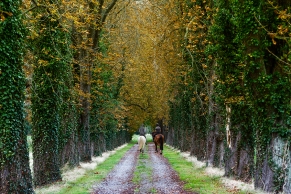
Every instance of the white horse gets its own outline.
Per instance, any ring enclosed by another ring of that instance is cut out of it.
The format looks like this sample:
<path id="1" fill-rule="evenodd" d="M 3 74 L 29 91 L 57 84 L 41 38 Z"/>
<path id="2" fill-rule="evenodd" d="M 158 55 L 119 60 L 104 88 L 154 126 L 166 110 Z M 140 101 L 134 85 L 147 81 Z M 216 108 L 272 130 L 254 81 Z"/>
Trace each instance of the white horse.
<path id="1" fill-rule="evenodd" d="M 146 138 L 144 136 L 140 136 L 138 137 L 138 141 L 139 149 L 138 150 L 143 153 L 144 153 L 145 144 L 146 142 Z"/>

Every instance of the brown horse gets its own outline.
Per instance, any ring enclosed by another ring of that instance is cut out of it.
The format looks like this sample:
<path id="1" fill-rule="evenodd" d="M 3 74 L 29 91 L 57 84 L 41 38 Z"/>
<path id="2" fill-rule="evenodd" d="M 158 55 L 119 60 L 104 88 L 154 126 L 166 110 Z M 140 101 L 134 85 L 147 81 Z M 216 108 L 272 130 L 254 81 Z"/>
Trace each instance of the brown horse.
<path id="1" fill-rule="evenodd" d="M 153 140 L 155 144 L 155 150 L 156 154 L 158 151 L 157 147 L 159 146 L 160 150 L 160 154 L 162 154 L 164 141 L 164 136 L 161 134 L 157 134 L 156 132 L 152 132 Z"/>

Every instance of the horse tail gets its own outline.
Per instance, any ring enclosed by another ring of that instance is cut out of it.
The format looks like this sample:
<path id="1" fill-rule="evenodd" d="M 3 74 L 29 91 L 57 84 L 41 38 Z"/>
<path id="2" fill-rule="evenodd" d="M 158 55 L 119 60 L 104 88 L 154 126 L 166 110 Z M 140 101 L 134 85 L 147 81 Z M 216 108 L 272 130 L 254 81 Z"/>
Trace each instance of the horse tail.
<path id="1" fill-rule="evenodd" d="M 140 136 L 138 139 L 139 150 L 143 149 L 145 144 L 146 140 L 144 136 Z"/>
<path id="2" fill-rule="evenodd" d="M 159 142 L 160 140 L 160 150 L 164 150 L 163 149 L 164 138 L 163 135 L 160 135 Z"/>
<path id="3" fill-rule="evenodd" d="M 138 138 L 138 143 L 139 147 L 138 149 L 139 151 L 142 147 L 142 140 L 140 135 Z"/>

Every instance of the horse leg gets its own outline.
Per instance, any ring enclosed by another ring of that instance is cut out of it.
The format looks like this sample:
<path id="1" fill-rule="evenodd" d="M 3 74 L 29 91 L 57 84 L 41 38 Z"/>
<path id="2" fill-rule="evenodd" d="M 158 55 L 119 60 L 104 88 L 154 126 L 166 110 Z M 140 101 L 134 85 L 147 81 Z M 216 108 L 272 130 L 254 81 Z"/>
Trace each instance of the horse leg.
<path id="1" fill-rule="evenodd" d="M 159 140 L 160 146 L 160 154 L 162 154 L 163 149 L 163 145 L 164 141 L 162 136 Z"/>
<path id="2" fill-rule="evenodd" d="M 144 142 L 142 150 L 142 153 L 144 153 L 146 142 Z"/>
<path id="3" fill-rule="evenodd" d="M 162 153 L 162 149 L 160 144 L 159 146 L 159 151 L 161 155 Z"/>

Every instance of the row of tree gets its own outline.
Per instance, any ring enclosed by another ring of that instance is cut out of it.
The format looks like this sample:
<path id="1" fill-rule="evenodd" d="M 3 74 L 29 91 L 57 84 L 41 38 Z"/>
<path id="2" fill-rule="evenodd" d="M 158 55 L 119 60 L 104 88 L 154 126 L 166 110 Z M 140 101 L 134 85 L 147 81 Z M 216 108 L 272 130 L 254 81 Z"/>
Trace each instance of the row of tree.
<path id="1" fill-rule="evenodd" d="M 29 1 L 5 0 L 0 2 L 0 34 L 1 38 L 0 59 L 0 101 L 0 187 L 1 193 L 33 193 L 33 186 L 40 186 L 61 180 L 61 169 L 64 165 L 77 166 L 80 161 L 89 162 L 93 155 L 99 155 L 129 141 L 132 133 L 128 130 L 126 117 L 118 114 L 123 107 L 118 99 L 121 84 L 116 81 L 109 57 L 103 57 L 109 55 L 107 39 L 102 39 L 102 30 L 108 15 L 116 5 L 117 0 L 107 1 L 57 1 L 35 0 Z M 28 130 L 32 132 L 33 170 L 29 166 L 29 157 L 27 141 Z"/>
<path id="2" fill-rule="evenodd" d="M 290 47 L 290 33 L 291 27 L 290 2 L 286 0 L 239 0 L 223 1 L 201 0 L 112 0 L 84 1 L 80 0 L 60 1 L 31 0 L 19 1 L 4 0 L 0 2 L 0 31 L 1 37 L 0 84 L 0 127 L 1 189 L 6 193 L 12 192 L 33 193 L 31 173 L 29 168 L 25 126 L 29 123 L 32 127 L 34 169 L 33 180 L 35 187 L 61 180 L 61 167 L 66 164 L 78 165 L 80 161 L 90 161 L 92 156 L 100 154 L 130 140 L 130 136 L 142 122 L 152 126 L 158 120 L 167 125 L 167 143 L 184 151 L 188 150 L 200 160 L 207 161 L 208 165 L 216 166 L 225 168 L 226 176 L 231 176 L 247 182 L 254 180 L 255 187 L 266 191 L 291 193 L 290 126 L 290 66 L 291 62 Z M 25 97 L 26 111 L 22 110 Z"/>
<path id="3" fill-rule="evenodd" d="M 254 181 L 255 188 L 274 193 L 280 192 L 291 193 L 291 140 L 290 111 L 291 87 L 290 74 L 291 56 L 290 52 L 291 34 L 291 2 L 286 0 L 241 0 L 222 1 L 200 0 L 187 0 L 183 1 L 176 1 L 175 12 L 179 18 L 181 49 L 184 62 L 183 67 L 186 74 L 180 75 L 180 82 L 176 87 L 178 92 L 174 100 L 170 102 L 170 121 L 167 142 L 181 149 L 189 151 L 200 160 L 206 161 L 210 165 L 224 168 L 227 176 L 233 177 L 248 182 Z"/>
<path id="4" fill-rule="evenodd" d="M 166 1 L 135 1 L 131 0 L 123 1 L 112 0 L 84 1 L 60 1 L 33 0 L 17 1 L 6 0 L 0 2 L 0 25 L 2 42 L 0 70 L 1 80 L 1 124 L 0 139 L 1 169 L 0 190 L 4 193 L 33 193 L 33 187 L 45 185 L 61 180 L 61 169 L 64 165 L 77 166 L 80 161 L 86 162 L 91 161 L 92 156 L 114 148 L 130 140 L 132 135 L 141 124 L 154 125 L 157 120 L 166 121 L 168 117 L 169 107 L 166 100 L 173 96 L 169 86 L 178 80 L 175 72 L 177 63 L 176 54 L 174 45 L 179 40 L 172 35 L 172 30 L 165 23 L 170 24 L 173 20 L 169 12 L 164 7 L 171 8 Z M 29 169 L 29 157 L 26 137 L 29 132 L 32 136 L 33 169 Z"/>

